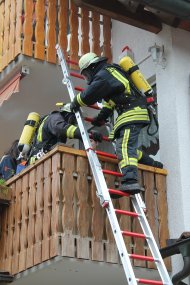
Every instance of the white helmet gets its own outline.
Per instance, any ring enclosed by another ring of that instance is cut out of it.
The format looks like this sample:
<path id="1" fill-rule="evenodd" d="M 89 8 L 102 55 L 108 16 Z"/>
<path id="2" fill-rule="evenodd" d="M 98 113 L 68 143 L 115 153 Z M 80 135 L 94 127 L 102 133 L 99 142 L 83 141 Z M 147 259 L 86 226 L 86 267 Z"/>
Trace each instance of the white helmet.
<path id="1" fill-rule="evenodd" d="M 64 104 L 63 107 L 60 108 L 60 112 L 66 112 L 71 113 L 71 108 L 70 107 L 71 103 L 66 103 L 68 104 Z"/>
<path id="2" fill-rule="evenodd" d="M 80 58 L 79 63 L 80 72 L 82 73 L 82 71 L 90 66 L 91 64 L 101 61 L 101 58 L 96 54 L 92 52 L 90 52 L 85 54 Z"/>

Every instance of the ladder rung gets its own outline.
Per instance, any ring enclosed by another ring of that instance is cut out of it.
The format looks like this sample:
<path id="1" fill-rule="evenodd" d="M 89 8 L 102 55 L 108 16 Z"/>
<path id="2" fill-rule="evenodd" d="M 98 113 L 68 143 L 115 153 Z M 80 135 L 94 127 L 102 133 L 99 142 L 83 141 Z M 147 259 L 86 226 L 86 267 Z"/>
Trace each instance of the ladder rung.
<path id="1" fill-rule="evenodd" d="M 137 213 L 128 211 L 117 209 L 115 209 L 115 211 L 117 214 L 121 214 L 129 216 L 137 217 L 140 215 Z"/>
<path id="2" fill-rule="evenodd" d="M 143 284 L 148 284 L 159 285 L 163 285 L 163 282 L 162 281 L 158 281 L 145 279 L 137 279 L 137 282 Z"/>
<path id="3" fill-rule="evenodd" d="M 100 151 L 96 151 L 96 154 L 106 157 L 113 158 L 113 159 L 117 159 L 117 156 L 112 154 Z"/>
<path id="4" fill-rule="evenodd" d="M 130 236 L 135 237 L 142 238 L 146 239 L 146 236 L 143 234 L 133 232 L 125 231 L 121 231 L 122 235 L 126 236 Z"/>
<path id="5" fill-rule="evenodd" d="M 103 173 L 106 174 L 114 175 L 120 177 L 124 176 L 121 174 L 122 173 L 112 171 L 110 170 L 103 170 Z"/>
<path id="6" fill-rule="evenodd" d="M 85 78 L 81 75 L 77 73 L 73 72 L 70 72 L 70 76 L 71 76 L 85 80 Z"/>
<path id="7" fill-rule="evenodd" d="M 109 141 L 109 138 L 105 136 L 102 136 L 102 140 L 107 141 Z M 90 135 L 89 133 L 90 138 L 92 138 L 92 134 Z"/>
<path id="8" fill-rule="evenodd" d="M 151 261 L 155 261 L 153 257 L 141 255 L 131 254 L 129 254 L 130 258 L 142 260 Z"/>
<path id="9" fill-rule="evenodd" d="M 116 194 L 122 196 L 128 197 L 131 196 L 127 193 L 121 192 L 123 191 L 112 189 L 108 189 L 109 191 L 109 193 L 114 194 Z"/>
<path id="10" fill-rule="evenodd" d="M 65 61 L 70 64 L 77 65 L 78 67 L 78 63 L 74 61 L 68 59 L 68 60 Z"/>
<path id="11" fill-rule="evenodd" d="M 85 90 L 84 88 L 77 86 L 75 88 L 76 91 L 80 91 L 81 92 Z"/>

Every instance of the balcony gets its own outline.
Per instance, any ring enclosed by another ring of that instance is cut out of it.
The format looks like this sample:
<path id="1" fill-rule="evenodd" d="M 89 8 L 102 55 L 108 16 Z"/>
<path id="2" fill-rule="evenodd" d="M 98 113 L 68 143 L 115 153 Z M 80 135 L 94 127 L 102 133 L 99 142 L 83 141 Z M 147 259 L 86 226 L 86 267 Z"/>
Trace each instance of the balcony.
<path id="1" fill-rule="evenodd" d="M 41 159 L 8 181 L 7 185 L 12 189 L 10 206 L 2 209 L 1 222 L 0 257 L 0 269 L 14 275 L 36 268 L 41 264 L 54 261 L 59 258 L 81 264 L 81 261 L 103 264 L 106 272 L 106 267 L 116 264 L 120 267 L 120 262 L 114 239 L 105 211 L 100 205 L 99 200 L 96 195 L 96 189 L 85 151 L 75 149 L 60 145 L 55 148 Z M 143 195 L 147 208 L 146 215 L 159 247 L 164 247 L 168 238 L 166 187 L 166 170 L 156 169 L 139 164 L 139 176 L 142 186 L 146 189 Z M 143 239 L 128 237 L 124 237 L 128 252 L 143 255 L 151 255 Z M 121 229 L 141 233 L 140 226 L 136 218 L 127 216 L 118 216 Z M 133 264 L 138 275 L 138 270 L 145 275 L 149 273 L 157 274 L 153 263 L 141 260 L 133 260 Z M 113 201 L 115 208 L 133 211 L 129 197 L 124 197 Z M 110 158 L 99 157 L 103 168 L 117 171 L 117 161 Z M 106 174 L 106 179 L 109 188 L 117 188 L 118 178 Z M 64 261 L 60 270 L 64 278 L 64 269 L 68 269 L 67 261 Z M 165 261 L 168 270 L 171 270 L 170 259 Z M 106 280 L 106 274 L 103 279 Z"/>
<path id="2" fill-rule="evenodd" d="M 61 47 L 67 59 L 68 56 L 72 60 L 78 62 L 78 54 L 89 52 L 90 49 L 99 55 L 101 54 L 111 59 L 111 20 L 108 16 L 103 16 L 95 12 L 91 12 L 85 8 L 78 8 L 72 1 L 66 0 L 37 1 L 31 0 L 17 0 L 15 1 L 5 0 L 0 2 L 0 72 L 4 69 L 21 54 L 30 57 L 56 64 L 57 60 L 55 47 L 58 42 Z M 71 68 L 76 68 L 76 65 L 71 65 Z M 91 37 L 88 36 L 90 31 Z"/>

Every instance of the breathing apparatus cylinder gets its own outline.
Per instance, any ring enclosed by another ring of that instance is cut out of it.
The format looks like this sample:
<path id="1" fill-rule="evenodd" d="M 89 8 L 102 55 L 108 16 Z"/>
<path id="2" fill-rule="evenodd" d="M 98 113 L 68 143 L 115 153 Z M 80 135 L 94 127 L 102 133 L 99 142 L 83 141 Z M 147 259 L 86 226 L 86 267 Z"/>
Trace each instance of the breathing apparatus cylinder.
<path id="1" fill-rule="evenodd" d="M 120 57 L 121 58 L 119 62 L 120 67 L 126 71 L 129 75 L 130 78 L 136 87 L 139 91 L 146 96 L 151 96 L 153 95 L 153 91 L 151 87 L 139 69 L 140 68 L 136 65 L 135 64 L 132 59 L 128 54 L 129 54 L 129 48 L 127 47 L 125 47 Z"/>
<path id="2" fill-rule="evenodd" d="M 133 57 L 133 54 L 131 49 L 127 46 L 123 48 L 122 53 L 120 57 L 119 66 L 128 74 L 129 82 L 130 80 L 137 90 L 137 91 L 141 91 L 138 93 L 143 96 L 146 96 L 146 102 L 150 104 L 147 105 L 151 123 L 154 120 L 156 127 L 155 131 L 154 132 L 150 132 L 150 128 L 151 124 L 149 126 L 147 130 L 147 133 L 151 136 L 156 134 L 158 130 L 159 124 L 158 126 L 158 121 L 156 115 L 156 111 L 153 105 L 152 104 L 154 101 L 153 94 L 153 90 L 139 69 L 139 68 L 134 62 L 131 57 Z"/>
<path id="3" fill-rule="evenodd" d="M 20 139 L 19 138 L 18 148 L 22 155 L 25 156 L 29 151 L 31 147 L 32 142 L 35 134 L 36 129 L 40 120 L 40 116 L 39 114 L 35 112 L 30 112 L 28 116 L 23 129 Z"/>

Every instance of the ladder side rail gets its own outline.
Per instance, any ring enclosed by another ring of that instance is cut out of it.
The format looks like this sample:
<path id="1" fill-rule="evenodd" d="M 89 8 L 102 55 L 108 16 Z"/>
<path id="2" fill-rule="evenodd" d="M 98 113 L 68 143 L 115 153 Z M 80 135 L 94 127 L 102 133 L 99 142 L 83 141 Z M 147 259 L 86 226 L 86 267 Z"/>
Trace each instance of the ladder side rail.
<path id="1" fill-rule="evenodd" d="M 139 214 L 139 216 L 138 218 L 142 228 L 144 235 L 148 238 L 146 239 L 150 250 L 155 261 L 155 263 L 160 274 L 163 284 L 167 284 L 172 285 L 172 283 L 162 258 L 156 242 L 153 235 L 150 227 L 144 212 L 142 208 L 140 207 L 139 202 L 138 200 L 139 200 L 142 199 L 140 195 L 139 195 L 137 200 L 136 194 L 134 197 L 131 197 L 133 206 L 135 210 L 135 212 Z"/>
<path id="2" fill-rule="evenodd" d="M 117 246 L 127 280 L 129 285 L 137 285 L 137 283 L 132 266 L 130 260 L 119 225 L 111 200 L 105 179 L 102 170 L 100 163 L 96 154 L 91 148 L 90 140 L 84 124 L 82 118 L 81 111 L 75 112 L 78 125 L 80 129 L 82 137 L 89 161 L 91 169 L 93 173 L 93 177 L 94 177 L 100 201 L 104 202 L 105 200 L 109 202 L 108 206 L 106 209 L 109 220 L 114 236 Z M 68 70 L 66 64 L 64 60 L 63 54 L 59 46 L 56 46 L 58 57 L 59 57 L 64 78 L 62 83 L 66 84 L 68 89 L 71 100 L 73 99 L 75 95 L 71 80 L 70 81 Z"/>

